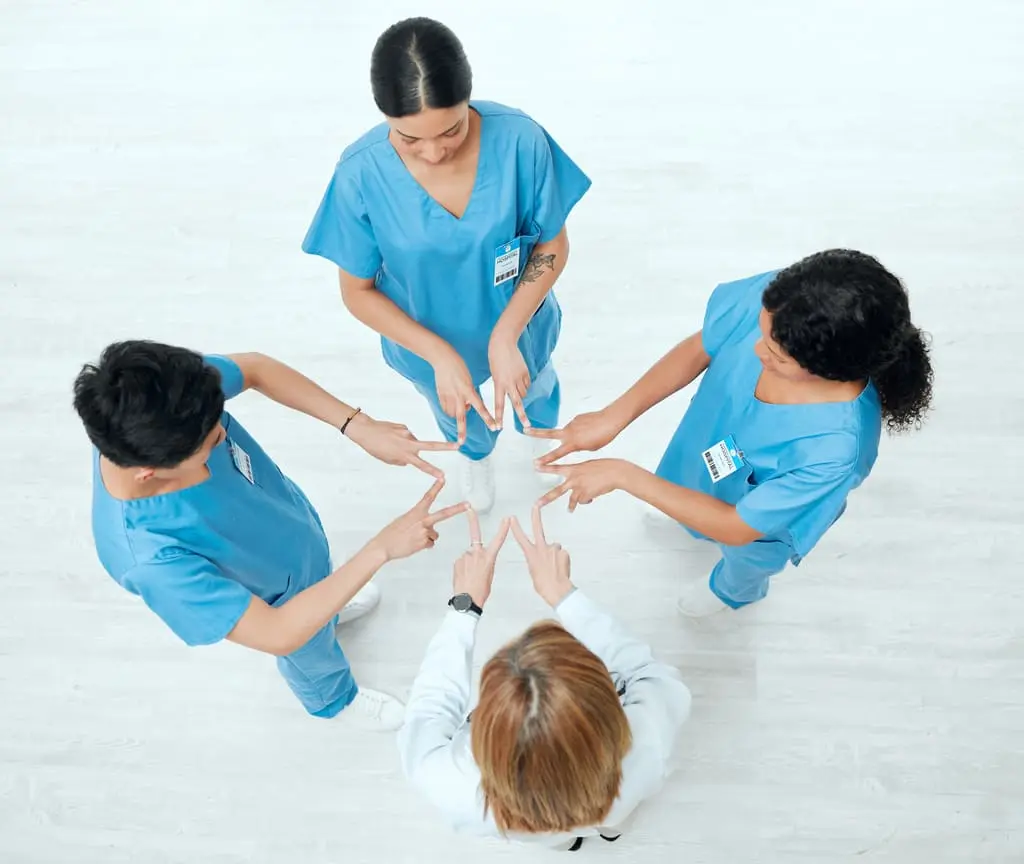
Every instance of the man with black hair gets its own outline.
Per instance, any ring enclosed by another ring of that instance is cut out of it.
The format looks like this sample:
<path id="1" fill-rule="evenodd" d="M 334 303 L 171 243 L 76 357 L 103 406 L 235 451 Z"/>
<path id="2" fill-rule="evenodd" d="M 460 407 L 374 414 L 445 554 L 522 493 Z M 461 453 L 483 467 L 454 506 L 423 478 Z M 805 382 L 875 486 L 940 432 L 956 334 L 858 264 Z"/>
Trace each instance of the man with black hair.
<path id="1" fill-rule="evenodd" d="M 98 556 L 110 576 L 140 598 L 188 645 L 207 645 L 224 639 L 277 656 L 281 673 L 310 715 L 340 718 L 358 727 L 393 731 L 403 723 L 404 705 L 388 694 L 358 687 L 335 635 L 335 626 L 365 614 L 379 603 L 379 590 L 369 581 L 385 563 L 434 546 L 437 523 L 467 509 L 463 503 L 429 512 L 444 482 L 441 471 L 419 458 L 420 451 L 454 449 L 454 444 L 418 441 L 405 426 L 376 420 L 342 402 L 287 365 L 258 353 L 207 357 L 186 349 L 145 341 L 125 341 L 107 346 L 98 363 L 85 365 L 74 383 L 74 405 L 95 448 L 92 523 Z M 373 456 L 391 465 L 412 465 L 438 479 L 416 506 L 386 527 L 341 567 L 333 570 L 327 538 L 317 512 L 304 495 L 225 408 L 225 401 L 248 389 L 332 425 Z"/>

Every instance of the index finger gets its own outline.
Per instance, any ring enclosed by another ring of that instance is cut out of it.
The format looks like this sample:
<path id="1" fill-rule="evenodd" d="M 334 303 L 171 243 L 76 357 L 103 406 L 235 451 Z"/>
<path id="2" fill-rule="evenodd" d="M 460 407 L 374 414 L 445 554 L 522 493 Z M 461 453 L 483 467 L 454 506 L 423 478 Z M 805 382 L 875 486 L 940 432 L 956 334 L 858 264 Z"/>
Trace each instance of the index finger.
<path id="1" fill-rule="evenodd" d="M 535 542 L 539 545 L 547 543 L 541 516 L 541 505 L 538 501 L 532 508 L 532 519 Z"/>
<path id="2" fill-rule="evenodd" d="M 466 437 L 466 410 L 465 405 L 459 404 L 456 408 L 456 412 L 455 416 L 457 429 L 457 445 L 461 447 L 465 443 Z"/>
<path id="3" fill-rule="evenodd" d="M 414 446 L 417 451 L 444 451 L 457 450 L 459 446 L 458 442 L 438 441 L 424 441 L 416 440 Z"/>
<path id="4" fill-rule="evenodd" d="M 497 429 L 497 425 L 494 418 L 487 409 L 480 396 L 475 391 L 471 397 L 470 403 L 475 409 L 487 425 L 492 431 Z"/>
<path id="5" fill-rule="evenodd" d="M 479 520 L 475 510 L 470 507 L 466 512 L 469 525 L 470 537 L 471 545 L 482 544 L 481 530 Z"/>
<path id="6" fill-rule="evenodd" d="M 506 539 L 511 526 L 511 520 L 507 518 L 503 519 L 498 531 L 488 547 L 488 553 L 491 558 L 496 558 Z"/>
<path id="7" fill-rule="evenodd" d="M 427 527 L 431 527 L 436 524 L 451 518 L 470 509 L 468 502 L 461 502 L 461 503 L 449 506 L 428 515 L 424 522 Z"/>
<path id="8" fill-rule="evenodd" d="M 563 428 L 547 429 L 532 427 L 524 428 L 524 432 L 531 437 L 547 439 L 555 439 L 562 440 L 564 433 Z"/>
<path id="9" fill-rule="evenodd" d="M 563 443 L 558 447 L 551 451 L 539 457 L 535 460 L 537 465 L 546 466 L 576 452 L 577 448 L 570 443 Z"/>
<path id="10" fill-rule="evenodd" d="M 445 484 L 445 479 L 442 477 L 437 479 L 420 500 L 419 505 L 429 509 L 430 505 L 434 502 Z"/>
<path id="11" fill-rule="evenodd" d="M 553 502 L 568 492 L 571 487 L 571 482 L 567 481 L 552 489 L 536 501 L 535 507 L 542 508 Z"/>

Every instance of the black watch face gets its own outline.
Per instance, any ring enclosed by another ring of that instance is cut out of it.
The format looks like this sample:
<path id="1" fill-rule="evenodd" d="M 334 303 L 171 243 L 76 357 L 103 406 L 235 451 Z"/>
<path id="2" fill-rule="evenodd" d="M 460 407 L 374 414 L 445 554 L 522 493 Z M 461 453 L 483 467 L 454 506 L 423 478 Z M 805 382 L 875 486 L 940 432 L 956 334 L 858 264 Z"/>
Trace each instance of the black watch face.
<path id="1" fill-rule="evenodd" d="M 472 598 L 467 594 L 458 594 L 453 599 L 453 607 L 456 611 L 463 612 L 469 612 L 472 606 Z"/>

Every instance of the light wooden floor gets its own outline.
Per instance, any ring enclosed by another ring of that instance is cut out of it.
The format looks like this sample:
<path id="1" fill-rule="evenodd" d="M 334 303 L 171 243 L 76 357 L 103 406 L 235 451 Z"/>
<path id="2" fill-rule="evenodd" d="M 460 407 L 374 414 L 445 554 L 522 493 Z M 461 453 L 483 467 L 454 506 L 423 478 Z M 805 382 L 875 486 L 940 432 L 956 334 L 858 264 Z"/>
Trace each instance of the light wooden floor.
<path id="1" fill-rule="evenodd" d="M 559 290 L 566 314 L 558 357 L 568 414 L 604 405 L 665 349 L 697 327 L 714 283 L 786 264 L 816 249 L 845 244 L 876 253 L 909 283 L 916 322 L 934 333 L 937 409 L 922 433 L 884 444 L 878 467 L 841 522 L 799 571 L 786 573 L 757 608 L 695 625 L 673 611 L 678 583 L 708 566 L 679 536 L 648 533 L 630 501 L 612 496 L 574 515 L 551 511 L 549 532 L 573 552 L 576 578 L 682 670 L 696 697 L 675 777 L 620 844 L 584 847 L 587 858 L 696 864 L 823 864 L 846 861 L 940 864 L 1024 861 L 1024 592 L 1021 356 L 1024 254 L 1024 9 L 1016 0 L 631 4 L 578 1 L 512 9 L 503 3 L 68 2 L 41 1 L 0 6 L 0 439 L 4 454 L 0 535 L 0 860 L 7 864 L 240 864 L 544 860 L 551 853 L 458 840 L 443 829 L 400 779 L 393 738 L 352 736 L 302 714 L 267 658 L 229 646 L 189 651 L 101 572 L 90 543 L 88 445 L 70 408 L 69 385 L 79 365 L 114 338 L 153 337 L 211 351 L 262 350 L 293 364 L 375 415 L 407 421 L 422 435 L 434 434 L 425 405 L 381 363 L 375 338 L 344 314 L 328 264 L 302 256 L 298 247 L 341 147 L 375 121 L 366 72 L 373 39 L 386 25 L 411 13 L 439 16 L 462 34 L 476 71 L 476 94 L 529 109 L 594 177 L 595 187 L 571 220 L 573 257 Z M 342 548 L 354 548 L 426 488 L 419 476 L 372 464 L 327 429 L 246 395 L 234 410 L 317 502 Z M 343 640 L 362 681 L 404 694 L 448 596 L 450 563 L 467 542 L 463 525 L 451 526 L 437 550 L 383 573 L 384 604 Z M 544 613 L 510 544 L 481 633 L 480 657 Z M 685 395 L 653 412 L 611 449 L 652 467 L 686 403 Z M 522 441 L 502 440 L 500 511 L 525 512 L 534 494 Z"/>

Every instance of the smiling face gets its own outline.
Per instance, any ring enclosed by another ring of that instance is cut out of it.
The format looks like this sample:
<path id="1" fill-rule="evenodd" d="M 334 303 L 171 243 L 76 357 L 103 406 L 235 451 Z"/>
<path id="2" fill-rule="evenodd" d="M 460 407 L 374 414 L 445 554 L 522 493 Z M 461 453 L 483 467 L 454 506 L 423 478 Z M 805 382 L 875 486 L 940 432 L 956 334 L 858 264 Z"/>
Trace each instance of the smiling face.
<path id="1" fill-rule="evenodd" d="M 772 315 L 762 308 L 759 318 L 759 325 L 761 332 L 761 338 L 754 344 L 754 352 L 766 370 L 777 377 L 791 381 L 806 381 L 815 377 L 801 366 L 791 357 L 785 351 L 772 337 Z"/>
<path id="2" fill-rule="evenodd" d="M 468 101 L 453 107 L 441 109 L 425 109 L 419 113 L 399 118 L 386 118 L 391 129 L 390 138 L 393 145 L 403 158 L 411 158 L 431 166 L 437 166 L 451 161 L 469 137 L 471 119 Z"/>

